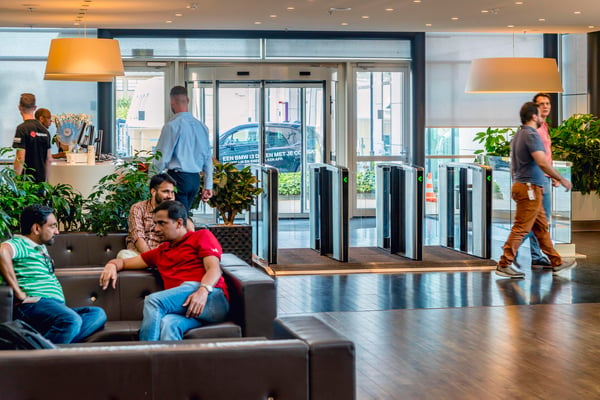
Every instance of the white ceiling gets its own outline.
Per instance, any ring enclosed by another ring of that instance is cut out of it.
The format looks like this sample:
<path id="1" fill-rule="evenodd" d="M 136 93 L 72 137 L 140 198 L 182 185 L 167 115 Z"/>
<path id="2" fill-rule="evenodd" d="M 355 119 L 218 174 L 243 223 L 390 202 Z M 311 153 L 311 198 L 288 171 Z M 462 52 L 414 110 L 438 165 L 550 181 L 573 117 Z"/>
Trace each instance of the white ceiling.
<path id="1" fill-rule="evenodd" d="M 90 28 L 203 29 L 241 30 L 303 30 L 348 31 L 469 32 L 550 33 L 578 33 L 600 30 L 600 0 L 594 0 L 416 0 L 193 0 L 189 2 L 176 0 L 0 0 L 0 27 L 48 27 L 73 28 L 77 21 Z M 346 11 L 339 10 L 329 11 L 333 8 L 350 9 Z"/>

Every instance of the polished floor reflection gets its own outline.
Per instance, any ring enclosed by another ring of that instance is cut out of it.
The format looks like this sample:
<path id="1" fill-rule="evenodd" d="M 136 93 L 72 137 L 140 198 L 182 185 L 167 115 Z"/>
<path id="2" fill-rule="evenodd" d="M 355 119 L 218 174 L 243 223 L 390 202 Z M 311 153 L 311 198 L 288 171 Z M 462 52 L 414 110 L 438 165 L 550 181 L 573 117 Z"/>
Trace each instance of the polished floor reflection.
<path id="1" fill-rule="evenodd" d="M 318 276 L 286 276 L 277 278 L 279 315 L 312 313 L 333 325 L 356 343 L 357 399 L 454 399 L 477 398 L 512 399 L 563 399 L 600 398 L 600 387 L 596 382 L 598 368 L 595 363 L 600 352 L 600 306 L 587 303 L 600 303 L 600 232 L 573 232 L 573 239 L 578 252 L 588 257 L 578 260 L 579 266 L 558 276 L 552 276 L 551 272 L 526 270 L 526 279 L 517 281 L 499 278 L 492 272 L 373 274 Z"/>
<path id="2" fill-rule="evenodd" d="M 288 314 L 339 311 L 361 311 L 401 309 L 491 306 L 523 304 L 568 304 L 594 302 L 600 302 L 600 232 L 574 232 L 573 236 L 578 252 L 588 257 L 578 260 L 578 267 L 559 276 L 553 276 L 551 272 L 526 269 L 526 280 L 509 280 L 499 278 L 492 272 L 419 273 L 415 274 L 365 274 L 318 276 L 293 276 L 277 278 L 278 290 L 279 314 Z"/>

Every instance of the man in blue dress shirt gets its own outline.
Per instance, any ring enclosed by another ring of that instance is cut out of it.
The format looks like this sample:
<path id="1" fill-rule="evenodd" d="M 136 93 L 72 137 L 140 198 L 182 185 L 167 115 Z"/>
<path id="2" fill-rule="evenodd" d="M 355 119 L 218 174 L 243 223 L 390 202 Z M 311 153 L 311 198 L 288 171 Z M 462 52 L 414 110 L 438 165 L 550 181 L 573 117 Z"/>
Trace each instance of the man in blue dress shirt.
<path id="1" fill-rule="evenodd" d="M 189 213 L 193 201 L 200 187 L 200 172 L 203 172 L 204 186 L 201 200 L 206 201 L 212 197 L 213 177 L 213 168 L 208 129 L 206 125 L 192 116 L 188 111 L 189 101 L 186 88 L 182 86 L 176 86 L 171 89 L 170 96 L 171 109 L 175 115 L 162 129 L 156 150 L 161 152 L 162 157 L 154 161 L 153 167 L 159 172 L 166 169 L 168 173 L 176 182 L 177 191 L 175 199 L 183 203 Z"/>

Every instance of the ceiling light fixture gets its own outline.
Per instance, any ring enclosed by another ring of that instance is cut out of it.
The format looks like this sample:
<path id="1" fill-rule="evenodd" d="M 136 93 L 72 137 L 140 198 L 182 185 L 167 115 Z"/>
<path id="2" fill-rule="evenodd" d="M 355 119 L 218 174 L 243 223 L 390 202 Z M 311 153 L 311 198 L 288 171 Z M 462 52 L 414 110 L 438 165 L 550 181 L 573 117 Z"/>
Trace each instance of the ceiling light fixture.
<path id="1" fill-rule="evenodd" d="M 124 70 L 118 41 L 113 39 L 91 38 L 86 38 L 86 28 L 84 23 L 83 38 L 64 38 L 52 39 L 50 44 L 44 77 L 45 80 L 77 81 L 104 82 L 112 82 L 115 76 L 124 76 Z M 87 9 L 81 8 L 74 24 L 79 26 L 84 19 Z M 91 0 L 84 0 L 85 3 L 91 3 Z M 83 7 L 88 6 L 84 3 Z"/>
<path id="2" fill-rule="evenodd" d="M 52 40 L 50 45 L 44 78 L 46 80 L 79 81 L 111 82 L 115 76 L 124 76 L 124 70 L 118 41 L 113 39 L 85 38 L 61 38 Z"/>
<path id="3" fill-rule="evenodd" d="M 556 93 L 564 91 L 555 59 L 547 58 L 505 57 L 507 58 L 480 58 L 472 61 L 465 91 L 467 93 L 522 93 L 539 92 Z"/>

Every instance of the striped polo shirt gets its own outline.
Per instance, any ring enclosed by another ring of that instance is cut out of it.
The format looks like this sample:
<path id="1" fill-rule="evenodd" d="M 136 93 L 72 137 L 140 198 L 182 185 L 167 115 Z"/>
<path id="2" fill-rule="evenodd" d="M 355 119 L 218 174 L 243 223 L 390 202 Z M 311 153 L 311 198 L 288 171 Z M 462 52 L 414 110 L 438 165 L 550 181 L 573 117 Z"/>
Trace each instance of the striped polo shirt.
<path id="1" fill-rule="evenodd" d="M 64 303 L 65 299 L 62 288 L 53 271 L 52 262 L 45 246 L 37 244 L 27 237 L 20 235 L 16 235 L 11 239 L 5 242 L 12 247 L 14 253 L 12 261 L 16 277 L 20 288 L 24 291 L 27 296 L 37 296 L 45 298 L 52 298 L 60 301 Z"/>

